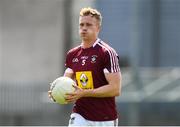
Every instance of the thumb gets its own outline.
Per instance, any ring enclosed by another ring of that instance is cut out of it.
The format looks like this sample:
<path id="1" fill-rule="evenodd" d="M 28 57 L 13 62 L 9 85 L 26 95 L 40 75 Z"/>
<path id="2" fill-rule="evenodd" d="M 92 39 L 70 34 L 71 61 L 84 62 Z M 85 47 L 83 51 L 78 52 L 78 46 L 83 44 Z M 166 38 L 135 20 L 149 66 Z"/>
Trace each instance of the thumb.
<path id="1" fill-rule="evenodd" d="M 81 88 L 78 87 L 80 86 L 78 86 L 75 84 L 72 85 L 76 90 Z"/>

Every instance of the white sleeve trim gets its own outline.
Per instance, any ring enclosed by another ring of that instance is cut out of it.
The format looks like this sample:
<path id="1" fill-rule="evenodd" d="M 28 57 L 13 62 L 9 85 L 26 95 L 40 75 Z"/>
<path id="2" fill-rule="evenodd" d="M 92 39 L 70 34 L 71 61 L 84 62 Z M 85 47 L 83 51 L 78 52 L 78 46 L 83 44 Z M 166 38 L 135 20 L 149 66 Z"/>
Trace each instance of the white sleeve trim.
<path id="1" fill-rule="evenodd" d="M 110 73 L 107 68 L 104 68 L 103 71 L 105 74 Z"/>
<path id="2" fill-rule="evenodd" d="M 71 68 L 67 68 L 65 71 L 65 73 L 74 73 L 72 69 Z"/>

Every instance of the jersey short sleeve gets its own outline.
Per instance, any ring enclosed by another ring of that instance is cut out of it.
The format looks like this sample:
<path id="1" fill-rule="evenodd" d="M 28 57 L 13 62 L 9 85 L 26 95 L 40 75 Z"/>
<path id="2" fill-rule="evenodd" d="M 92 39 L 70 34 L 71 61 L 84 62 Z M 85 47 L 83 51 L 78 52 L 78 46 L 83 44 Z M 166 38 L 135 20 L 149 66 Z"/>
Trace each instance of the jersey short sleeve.
<path id="1" fill-rule="evenodd" d="M 72 65 L 71 60 L 72 62 L 70 54 L 68 51 L 65 62 L 65 66 L 66 68 L 65 73 L 73 73 Z"/>
<path id="2" fill-rule="evenodd" d="M 115 51 L 114 49 L 109 49 L 111 50 L 107 50 L 105 51 L 104 62 L 104 72 L 107 73 L 112 73 L 119 72 L 120 71 L 119 62 L 119 57 Z"/>
<path id="3" fill-rule="evenodd" d="M 66 56 L 65 65 L 66 68 L 71 68 L 70 55 L 69 51 Z"/>

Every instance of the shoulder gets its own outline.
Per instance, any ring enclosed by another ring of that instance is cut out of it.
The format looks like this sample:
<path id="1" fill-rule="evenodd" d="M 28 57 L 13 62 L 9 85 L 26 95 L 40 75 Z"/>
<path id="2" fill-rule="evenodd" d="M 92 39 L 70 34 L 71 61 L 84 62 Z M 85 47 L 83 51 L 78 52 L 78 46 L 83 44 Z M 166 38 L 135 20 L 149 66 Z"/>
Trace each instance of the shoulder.
<path id="1" fill-rule="evenodd" d="M 81 45 L 77 46 L 71 49 L 66 53 L 68 54 L 73 54 L 80 50 L 81 46 L 79 46 Z"/>
<path id="2" fill-rule="evenodd" d="M 99 46 L 103 53 L 110 55 L 114 55 L 118 56 L 118 55 L 115 50 L 114 48 L 113 48 L 107 43 L 103 41 L 100 41 L 96 44 Z"/>

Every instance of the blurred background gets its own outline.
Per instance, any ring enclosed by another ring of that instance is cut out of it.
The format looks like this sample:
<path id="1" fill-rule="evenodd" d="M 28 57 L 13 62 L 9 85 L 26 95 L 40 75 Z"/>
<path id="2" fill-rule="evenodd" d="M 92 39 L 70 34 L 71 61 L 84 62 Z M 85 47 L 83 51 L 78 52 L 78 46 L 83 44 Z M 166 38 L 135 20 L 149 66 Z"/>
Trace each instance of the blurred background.
<path id="1" fill-rule="evenodd" d="M 79 12 L 82 7 L 89 7 L 97 8 L 102 14 L 103 18 L 102 29 L 100 38 L 116 49 L 120 57 L 120 64 L 123 78 L 122 85 L 122 95 L 117 98 L 117 109 L 120 114 L 119 125 L 132 125 L 136 126 L 141 125 L 180 125 L 180 40 L 180 0 L 85 0 L 0 0 L 0 126 L 9 125 L 39 125 L 43 126 L 52 125 L 59 125 L 64 126 L 68 125 L 69 116 L 71 112 L 72 105 L 59 105 L 50 101 L 47 92 L 49 88 L 49 83 L 63 74 L 65 57 L 67 50 L 79 44 L 80 40 L 78 34 L 78 24 Z"/>

